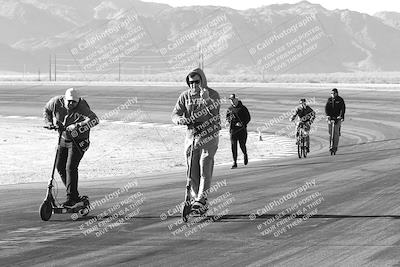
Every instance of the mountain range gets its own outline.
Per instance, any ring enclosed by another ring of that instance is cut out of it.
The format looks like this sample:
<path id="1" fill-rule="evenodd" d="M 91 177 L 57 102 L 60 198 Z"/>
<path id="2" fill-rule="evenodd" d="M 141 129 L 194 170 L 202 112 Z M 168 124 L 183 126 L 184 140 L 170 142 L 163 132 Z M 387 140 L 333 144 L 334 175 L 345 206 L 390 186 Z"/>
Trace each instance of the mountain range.
<path id="1" fill-rule="evenodd" d="M 240 11 L 225 7 L 211 6 L 172 7 L 168 5 L 131 0 L 98 1 L 92 0 L 0 0 L 0 72 L 35 72 L 39 69 L 46 73 L 50 65 L 60 73 L 86 72 L 100 74 L 122 72 L 126 74 L 147 73 L 168 73 L 182 70 L 201 64 L 211 72 L 222 74 L 227 73 L 244 73 L 265 72 L 269 74 L 292 73 L 317 73 L 383 71 L 400 71 L 400 12 L 379 12 L 373 16 L 349 10 L 328 10 L 319 5 L 304 1 L 296 4 L 286 4 L 272 5 Z"/>

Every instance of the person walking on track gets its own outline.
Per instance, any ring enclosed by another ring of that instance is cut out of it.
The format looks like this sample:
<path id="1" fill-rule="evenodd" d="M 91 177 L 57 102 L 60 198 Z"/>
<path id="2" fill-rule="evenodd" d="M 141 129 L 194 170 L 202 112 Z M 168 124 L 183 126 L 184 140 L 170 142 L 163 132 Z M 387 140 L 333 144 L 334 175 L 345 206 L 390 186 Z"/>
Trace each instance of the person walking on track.
<path id="1" fill-rule="evenodd" d="M 191 189 L 192 209 L 203 210 L 207 210 L 207 197 L 211 184 L 214 166 L 214 157 L 218 148 L 220 125 L 220 97 L 218 92 L 208 87 L 206 77 L 203 71 L 199 68 L 193 70 L 187 75 L 186 80 L 189 89 L 181 93 L 173 110 L 172 115 L 172 121 L 178 125 L 186 125 L 187 127 L 185 142 L 185 152 L 188 169 L 192 172 L 188 173 L 191 183 Z"/>
<path id="2" fill-rule="evenodd" d="M 346 107 L 343 98 L 339 96 L 338 91 L 335 87 L 331 92 L 331 97 L 327 101 L 325 108 L 325 112 L 327 117 L 328 125 L 328 129 L 330 137 L 331 142 L 330 147 L 330 152 L 336 154 L 337 148 L 338 150 L 340 132 L 341 130 L 341 122 L 343 122 L 345 117 L 345 113 Z M 333 137 L 332 134 L 332 126 L 334 127 L 333 131 Z M 334 122 L 334 126 L 331 123 Z"/>
<path id="3" fill-rule="evenodd" d="M 250 114 L 246 106 L 243 105 L 241 101 L 237 98 L 235 94 L 231 94 L 229 99 L 230 99 L 231 106 L 228 109 L 226 115 L 226 120 L 229 124 L 230 137 L 232 154 L 233 158 L 233 162 L 232 169 L 237 168 L 237 143 L 239 142 L 240 147 L 242 152 L 244 156 L 244 165 L 248 165 L 248 157 L 246 145 L 247 137 L 247 126 L 251 119 Z"/>

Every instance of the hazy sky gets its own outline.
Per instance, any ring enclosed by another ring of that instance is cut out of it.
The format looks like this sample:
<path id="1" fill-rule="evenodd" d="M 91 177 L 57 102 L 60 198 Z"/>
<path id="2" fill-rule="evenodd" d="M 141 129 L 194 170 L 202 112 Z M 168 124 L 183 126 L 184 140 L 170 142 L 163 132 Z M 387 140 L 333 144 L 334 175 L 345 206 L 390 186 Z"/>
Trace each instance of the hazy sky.
<path id="1" fill-rule="evenodd" d="M 312 0 L 311 3 L 316 3 L 320 4 L 324 7 L 331 10 L 336 9 L 348 9 L 360 12 L 371 14 L 381 11 L 393 11 L 400 12 L 400 1 L 396 0 L 363 1 L 361 0 Z M 265 5 L 285 3 L 291 3 L 291 4 L 299 2 L 299 0 L 287 0 L 283 1 L 279 0 L 236 0 L 238 1 L 230 0 L 153 0 L 143 0 L 149 2 L 153 2 L 166 3 L 174 7 L 178 6 L 201 5 L 210 5 L 227 6 L 236 9 L 244 9 L 257 7 Z"/>

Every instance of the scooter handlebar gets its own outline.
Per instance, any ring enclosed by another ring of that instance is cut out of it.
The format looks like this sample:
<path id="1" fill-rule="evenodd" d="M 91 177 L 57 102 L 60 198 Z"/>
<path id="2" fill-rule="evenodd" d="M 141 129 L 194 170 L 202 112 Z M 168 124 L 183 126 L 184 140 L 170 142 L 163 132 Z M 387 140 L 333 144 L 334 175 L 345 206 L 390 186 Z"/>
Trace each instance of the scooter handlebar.
<path id="1" fill-rule="evenodd" d="M 45 126 L 42 127 L 49 130 L 56 130 L 59 128 L 57 126 L 51 125 L 47 125 Z"/>
<path id="2" fill-rule="evenodd" d="M 63 126 L 59 125 L 47 125 L 42 127 L 49 130 L 57 130 L 55 131 L 59 130 L 59 131 L 64 129 Z"/>
<path id="3" fill-rule="evenodd" d="M 45 126 L 42 127 L 49 130 L 57 130 L 60 128 L 58 126 L 54 125 L 47 125 Z"/>

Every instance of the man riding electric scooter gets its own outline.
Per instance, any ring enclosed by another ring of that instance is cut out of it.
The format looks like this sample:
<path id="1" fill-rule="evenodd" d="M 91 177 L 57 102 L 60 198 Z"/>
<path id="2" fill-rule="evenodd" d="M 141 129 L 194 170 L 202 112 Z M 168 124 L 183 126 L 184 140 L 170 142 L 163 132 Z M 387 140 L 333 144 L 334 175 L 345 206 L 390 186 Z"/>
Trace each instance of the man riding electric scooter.
<path id="1" fill-rule="evenodd" d="M 214 157 L 218 148 L 220 125 L 220 97 L 218 92 L 208 87 L 206 77 L 204 73 L 201 69 L 197 68 L 190 72 L 186 78 L 188 89 L 181 93 L 179 97 L 172 113 L 172 121 L 178 125 L 186 125 L 187 127 L 185 142 L 185 151 L 187 162 L 188 170 L 187 174 L 188 178 L 185 196 L 185 207 L 183 211 L 183 217 L 186 218 L 186 211 L 196 210 L 200 213 L 205 213 L 208 208 L 207 198 L 210 188 L 212 179 L 214 164 Z M 193 202 L 189 203 L 191 198 Z"/>
<path id="2" fill-rule="evenodd" d="M 344 120 L 345 113 L 346 107 L 343 98 L 338 95 L 338 91 L 335 87 L 331 92 L 331 96 L 328 100 L 325 107 L 325 112 L 327 117 L 328 125 L 328 129 L 330 136 L 330 150 L 331 154 L 335 154 L 338 148 L 340 132 L 341 128 L 341 124 Z"/>
<path id="3" fill-rule="evenodd" d="M 81 202 L 78 191 L 78 167 L 81 160 L 90 143 L 89 140 L 90 129 L 99 123 L 99 120 L 95 113 L 91 110 L 87 102 L 82 98 L 80 98 L 77 90 L 73 88 L 66 89 L 65 95 L 57 96 L 51 98 L 44 108 L 44 117 L 47 129 L 52 129 L 57 128 L 60 133 L 60 141 L 58 145 L 56 164 L 57 170 L 66 188 L 67 194 L 67 199 L 63 204 L 64 207 L 70 208 Z"/>

